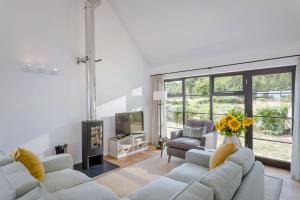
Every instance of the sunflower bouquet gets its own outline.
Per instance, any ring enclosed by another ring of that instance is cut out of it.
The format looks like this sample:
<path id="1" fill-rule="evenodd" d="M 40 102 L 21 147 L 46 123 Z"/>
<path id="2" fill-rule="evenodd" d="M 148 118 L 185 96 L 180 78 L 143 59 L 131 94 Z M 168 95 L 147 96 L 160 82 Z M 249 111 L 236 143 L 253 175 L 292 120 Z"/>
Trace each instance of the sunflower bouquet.
<path id="1" fill-rule="evenodd" d="M 251 117 L 247 117 L 240 111 L 235 110 L 237 109 L 233 109 L 224 117 L 220 119 L 221 120 L 216 123 L 215 122 L 215 127 L 219 133 L 223 136 L 230 137 L 234 135 L 236 135 L 238 138 L 243 132 L 246 133 L 247 129 L 245 128 L 253 124 L 253 120 Z"/>

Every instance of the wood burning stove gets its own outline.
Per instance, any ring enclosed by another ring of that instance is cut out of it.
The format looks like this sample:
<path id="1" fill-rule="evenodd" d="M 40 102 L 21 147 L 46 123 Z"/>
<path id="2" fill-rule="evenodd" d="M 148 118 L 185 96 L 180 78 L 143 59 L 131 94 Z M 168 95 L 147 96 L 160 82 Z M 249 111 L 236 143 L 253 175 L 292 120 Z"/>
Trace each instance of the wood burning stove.
<path id="1" fill-rule="evenodd" d="M 103 121 L 100 121 L 95 120 L 91 121 L 83 121 L 82 124 L 82 169 L 86 170 L 91 166 L 89 165 L 98 164 L 102 164 L 103 162 Z"/>

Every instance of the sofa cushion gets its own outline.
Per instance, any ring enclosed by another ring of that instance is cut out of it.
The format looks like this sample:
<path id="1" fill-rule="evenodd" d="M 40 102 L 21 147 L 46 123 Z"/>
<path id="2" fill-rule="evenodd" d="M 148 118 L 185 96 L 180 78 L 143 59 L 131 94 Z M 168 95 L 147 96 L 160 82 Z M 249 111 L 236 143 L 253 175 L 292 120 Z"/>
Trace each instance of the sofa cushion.
<path id="1" fill-rule="evenodd" d="M 48 156 L 42 159 L 42 163 L 45 169 L 45 172 L 48 173 L 49 173 L 62 170 L 67 168 L 72 169 L 73 169 L 73 160 L 71 155 L 70 154 L 66 154 L 64 153 L 65 154 L 60 154 L 56 155 Z"/>
<path id="2" fill-rule="evenodd" d="M 18 198 L 28 192 L 35 188 L 39 185 L 39 183 L 36 179 L 32 177 L 28 170 L 20 163 L 19 162 L 15 162 L 0 168 L 2 174 L 5 179 L 11 187 L 11 188 L 16 194 L 16 198 Z"/>
<path id="3" fill-rule="evenodd" d="M 7 200 L 14 200 L 16 198 L 16 194 L 14 190 L 11 187 L 5 178 L 3 176 L 1 171 L 0 176 L 0 199 Z"/>
<path id="4" fill-rule="evenodd" d="M 8 174 L 18 173 L 21 172 L 25 172 L 29 173 L 29 171 L 27 169 L 22 163 L 18 162 L 14 162 L 9 164 L 5 166 L 2 166 L 1 168 L 1 172 L 2 170 L 3 175 Z"/>
<path id="5" fill-rule="evenodd" d="M 212 189 L 204 185 L 194 181 L 193 181 L 190 183 L 183 189 L 171 198 L 170 200 L 213 200 L 214 195 Z"/>
<path id="6" fill-rule="evenodd" d="M 177 193 L 184 188 L 188 184 L 181 182 L 165 177 L 162 177 L 158 179 L 149 184 L 138 191 L 130 198 L 133 200 L 146 200 L 144 199 L 151 200 L 168 200 Z"/>
<path id="7" fill-rule="evenodd" d="M 197 165 L 202 166 L 206 168 L 209 168 L 209 163 L 212 153 L 213 152 L 197 149 L 194 149 L 187 151 L 185 157 L 185 162 L 190 163 L 196 164 Z"/>
<path id="8" fill-rule="evenodd" d="M 16 200 L 57 200 L 54 196 L 49 193 L 44 189 L 39 187 L 36 187 L 36 188 L 22 196 L 23 197 L 21 197 Z"/>
<path id="9" fill-rule="evenodd" d="M 65 169 L 55 172 L 48 173 L 45 175 L 45 179 L 42 183 L 46 190 L 51 193 L 68 188 L 70 188 L 78 185 L 92 180 L 89 177 L 82 173 L 81 172 L 70 169 Z"/>
<path id="10" fill-rule="evenodd" d="M 97 183 L 93 181 L 89 181 L 89 182 L 84 183 L 68 189 L 61 190 L 52 194 L 59 200 L 110 200 L 119 200 L 119 197 L 117 196 L 110 190 L 104 186 Z"/>
<path id="11" fill-rule="evenodd" d="M 0 166 L 4 166 L 13 162 L 12 158 L 10 157 L 5 153 L 1 151 L 0 152 Z"/>
<path id="12" fill-rule="evenodd" d="M 192 163 L 185 163 L 174 169 L 167 174 L 165 176 L 172 179 L 183 182 L 188 183 L 189 183 L 193 180 L 199 180 L 200 178 L 208 173 L 208 168 L 203 167 Z"/>
<path id="13" fill-rule="evenodd" d="M 244 177 L 242 182 L 234 196 L 232 200 L 263 200 L 265 199 L 264 195 L 265 189 L 264 178 L 265 180 L 264 171 L 264 166 L 261 162 L 257 161 L 256 160 L 248 174 Z"/>
<path id="14" fill-rule="evenodd" d="M 242 168 L 243 173 L 243 177 L 249 172 L 253 165 L 255 161 L 255 156 L 252 150 L 248 148 L 244 148 L 245 147 L 238 149 L 238 150 L 229 156 L 228 156 L 227 160 L 230 161 L 235 162 L 233 163 L 239 164 Z"/>
<path id="15" fill-rule="evenodd" d="M 201 178 L 200 178 L 199 182 L 213 189 L 214 193 L 214 200 L 231 200 L 234 194 L 240 185 L 241 184 L 242 174 L 242 167 L 237 164 L 230 161 L 228 161 L 211 171 L 206 175 Z"/>
<path id="16" fill-rule="evenodd" d="M 195 128 L 184 125 L 182 135 L 184 137 L 188 137 L 200 139 L 206 132 L 207 134 L 207 129 L 206 125 L 205 127 L 197 127 Z"/>
<path id="17" fill-rule="evenodd" d="M 172 147 L 173 148 L 185 150 L 187 151 L 196 147 L 200 146 L 201 141 L 198 139 L 186 137 L 180 137 L 172 140 L 168 140 L 166 144 L 167 144 L 168 147 Z"/>

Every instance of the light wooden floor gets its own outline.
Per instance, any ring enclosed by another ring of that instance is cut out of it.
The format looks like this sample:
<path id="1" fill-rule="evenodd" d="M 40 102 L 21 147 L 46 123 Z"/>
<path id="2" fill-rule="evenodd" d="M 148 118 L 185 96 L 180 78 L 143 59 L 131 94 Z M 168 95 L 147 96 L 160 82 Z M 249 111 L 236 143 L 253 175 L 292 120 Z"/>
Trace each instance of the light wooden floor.
<path id="1" fill-rule="evenodd" d="M 300 200 L 300 182 L 294 181 L 295 180 L 291 179 L 290 172 L 287 170 L 277 168 L 266 166 L 265 167 L 265 173 L 271 176 L 278 177 L 283 179 L 283 184 L 280 197 L 280 200 Z"/>
<path id="2" fill-rule="evenodd" d="M 289 171 L 282 169 L 266 166 L 265 167 L 265 173 L 268 175 L 276 177 L 281 178 L 283 179 L 283 183 L 280 198 L 280 200 L 290 200 L 288 199 L 295 200 L 300 200 L 300 182 L 295 181 L 291 179 Z M 151 157 L 155 155 L 159 155 L 160 153 L 161 152 L 155 149 L 157 148 L 149 146 L 149 150 L 124 158 L 118 160 L 108 156 L 104 158 L 109 161 L 122 167 L 124 167 L 129 166 L 133 164 Z"/>
<path id="3" fill-rule="evenodd" d="M 148 150 L 126 157 L 118 159 L 112 158 L 114 157 L 106 156 L 105 155 L 104 159 L 117 165 L 121 167 L 126 167 L 136 163 L 140 161 L 144 160 L 153 156 L 156 155 L 160 154 L 160 150 L 156 150 L 156 147 L 154 146 L 148 146 Z"/>

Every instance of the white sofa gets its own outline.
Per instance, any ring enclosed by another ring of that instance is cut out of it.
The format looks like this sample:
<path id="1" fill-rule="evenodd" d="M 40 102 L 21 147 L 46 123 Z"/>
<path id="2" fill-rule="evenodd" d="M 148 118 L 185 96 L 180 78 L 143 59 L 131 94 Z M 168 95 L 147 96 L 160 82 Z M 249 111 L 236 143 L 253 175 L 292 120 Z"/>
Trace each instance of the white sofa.
<path id="1" fill-rule="evenodd" d="M 158 199 L 165 200 L 179 200 L 183 199 L 190 200 L 264 200 L 264 167 L 261 162 L 255 161 L 255 157 L 252 150 L 245 148 L 241 148 L 229 156 L 223 164 L 210 171 L 208 169 L 211 152 L 207 152 L 202 150 L 191 150 L 186 153 L 185 163 L 174 169 L 163 177 L 161 177 L 135 193 L 131 198 L 133 200 L 154 200 Z"/>
<path id="2" fill-rule="evenodd" d="M 264 200 L 264 167 L 260 162 L 256 161 L 252 150 L 246 148 L 242 148 L 237 151 L 228 157 L 225 163 L 210 172 L 208 169 L 208 165 L 211 153 L 200 150 L 191 150 L 186 153 L 186 162 L 172 171 L 141 189 L 129 198 L 121 198 L 116 195 L 108 188 L 93 181 L 88 177 L 80 172 L 73 170 L 73 164 L 72 157 L 67 154 L 58 155 L 49 157 L 43 161 L 46 172 L 46 176 L 44 182 L 39 182 L 33 178 L 24 166 L 18 162 L 14 162 L 6 155 L 0 152 L 0 200 L 100 200 L 184 200 Z"/>
<path id="3" fill-rule="evenodd" d="M 73 170 L 73 161 L 71 156 L 67 154 L 63 154 L 49 157 L 44 160 L 43 163 L 46 173 L 44 182 L 38 182 L 20 162 L 15 162 L 3 153 L 0 153 L 0 199 L 3 200 L 75 200 L 119 200 L 121 199 L 106 187 L 95 182 L 84 174 L 78 171 Z"/>

